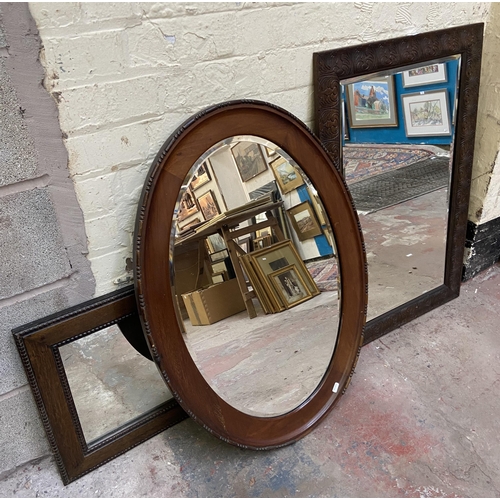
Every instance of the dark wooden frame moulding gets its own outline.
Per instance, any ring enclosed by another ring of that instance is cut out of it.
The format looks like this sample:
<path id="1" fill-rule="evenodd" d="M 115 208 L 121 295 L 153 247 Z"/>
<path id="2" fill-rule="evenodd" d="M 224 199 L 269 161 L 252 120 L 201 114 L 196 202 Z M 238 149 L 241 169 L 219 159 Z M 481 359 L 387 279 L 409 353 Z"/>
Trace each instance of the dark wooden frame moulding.
<path id="1" fill-rule="evenodd" d="M 113 324 L 139 325 L 134 288 L 129 286 L 120 290 L 86 302 L 18 328 L 12 331 L 37 406 L 52 450 L 64 484 L 68 484 L 186 418 L 188 417 L 173 398 L 89 443 L 85 439 L 58 348 L 71 342 L 92 334 Z"/>
<path id="2" fill-rule="evenodd" d="M 461 56 L 458 105 L 453 156 L 444 281 L 442 285 L 367 322 L 365 329 L 365 343 L 372 341 L 431 310 L 459 296 L 462 273 L 474 147 L 484 24 L 478 23 L 393 39 L 315 53 L 313 57 L 315 93 L 315 116 L 317 133 L 339 171 L 342 171 L 341 135 L 342 131 L 341 106 L 342 102 L 340 81 L 408 66 L 417 66 L 422 63 L 454 56 Z"/>
<path id="3" fill-rule="evenodd" d="M 140 316 L 153 356 L 173 394 L 189 415 L 220 439 L 244 448 L 265 449 L 286 445 L 304 436 L 330 411 L 350 382 L 362 343 L 362 330 L 366 317 L 367 293 L 367 271 L 361 230 L 354 206 L 344 181 L 333 165 L 325 149 L 302 122 L 281 108 L 263 102 L 246 100 L 223 103 L 204 110 L 184 123 L 162 146 L 147 176 L 138 211 L 134 249 L 136 289 Z M 182 183 L 191 168 L 206 151 L 224 139 L 239 135 L 260 137 L 282 148 L 303 170 L 316 187 L 330 219 L 337 244 L 341 281 L 341 318 L 337 343 L 333 356 L 322 380 L 307 400 L 287 414 L 271 417 L 255 417 L 242 412 L 231 406 L 214 391 L 203 377 L 189 353 L 181 332 L 175 309 L 170 279 L 171 232 L 175 206 Z"/>

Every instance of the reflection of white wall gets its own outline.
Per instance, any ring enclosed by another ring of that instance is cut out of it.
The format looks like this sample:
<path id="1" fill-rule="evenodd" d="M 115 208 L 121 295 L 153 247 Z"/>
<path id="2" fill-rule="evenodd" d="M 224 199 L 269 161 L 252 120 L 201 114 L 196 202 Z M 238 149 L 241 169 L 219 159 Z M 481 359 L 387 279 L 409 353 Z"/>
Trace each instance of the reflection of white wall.
<path id="1" fill-rule="evenodd" d="M 249 199 L 240 179 L 234 160 L 229 148 L 227 146 L 210 156 L 210 163 L 217 179 L 217 182 L 224 199 L 225 205 L 228 210 L 239 206 L 246 203 Z"/>
<path id="2" fill-rule="evenodd" d="M 312 126 L 314 113 L 312 62 L 312 52 L 487 20 L 490 3 L 327 2 L 277 3 L 190 3 L 176 2 L 154 3 L 129 2 L 119 3 L 41 3 L 29 3 L 43 42 L 41 58 L 46 70 L 45 85 L 58 104 L 60 122 L 69 156 L 69 167 L 84 216 L 88 235 L 89 258 L 97 283 L 97 295 L 115 288 L 113 280 L 124 273 L 126 259 L 132 256 L 133 231 L 138 199 L 146 173 L 157 151 L 170 134 L 189 116 L 214 103 L 241 98 L 260 99 L 284 107 Z M 496 118 L 492 118 L 493 128 L 498 137 Z M 485 69 L 495 73 L 495 65 Z"/>

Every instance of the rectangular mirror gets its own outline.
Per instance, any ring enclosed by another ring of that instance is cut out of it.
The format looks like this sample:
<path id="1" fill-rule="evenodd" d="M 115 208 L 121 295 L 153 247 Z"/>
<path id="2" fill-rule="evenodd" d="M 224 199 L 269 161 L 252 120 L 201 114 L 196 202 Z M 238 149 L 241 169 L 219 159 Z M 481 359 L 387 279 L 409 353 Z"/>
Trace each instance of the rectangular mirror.
<path id="1" fill-rule="evenodd" d="M 48 438 L 64 483 L 69 483 L 187 417 L 170 393 L 153 363 L 137 352 L 128 340 L 133 329 L 138 339 L 143 336 L 136 307 L 134 288 L 130 286 L 13 330 L 13 334 Z"/>
<path id="2" fill-rule="evenodd" d="M 453 56 L 440 61 L 428 61 L 424 65 L 399 68 L 374 75 L 365 75 L 341 81 L 342 105 L 349 111 L 342 116 L 342 168 L 359 216 L 366 245 L 369 276 L 369 299 L 367 320 L 373 319 L 439 286 L 444 283 L 449 200 L 455 132 L 454 122 L 459 84 L 460 57 Z"/>
<path id="3" fill-rule="evenodd" d="M 473 155 L 483 31 L 482 23 L 321 52 L 314 54 L 316 131 L 348 185 L 362 226 L 367 256 L 369 277 L 367 323 L 365 329 L 365 343 L 373 340 L 459 295 L 461 280 Z"/>

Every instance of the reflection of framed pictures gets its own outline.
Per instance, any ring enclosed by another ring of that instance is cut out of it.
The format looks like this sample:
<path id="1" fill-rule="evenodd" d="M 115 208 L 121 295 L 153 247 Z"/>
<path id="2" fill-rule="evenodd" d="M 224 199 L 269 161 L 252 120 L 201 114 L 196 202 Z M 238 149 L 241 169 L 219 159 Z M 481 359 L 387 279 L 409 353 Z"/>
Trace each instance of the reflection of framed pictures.
<path id="1" fill-rule="evenodd" d="M 267 163 L 265 160 L 259 145 L 256 143 L 243 141 L 238 143 L 231 148 L 232 153 L 236 163 L 242 182 L 245 182 L 267 170 Z"/>
<path id="2" fill-rule="evenodd" d="M 403 112 L 406 134 L 408 137 L 429 136 L 436 136 L 451 135 L 450 119 L 448 105 L 448 94 L 446 89 L 441 90 L 401 95 L 402 100 Z"/>
<path id="3" fill-rule="evenodd" d="M 284 194 L 289 192 L 304 184 L 304 180 L 298 171 L 284 158 L 280 156 L 279 158 L 271 162 L 271 168 L 281 191 Z"/>
<path id="4" fill-rule="evenodd" d="M 311 205 L 308 201 L 306 201 L 298 205 L 287 210 L 288 215 L 292 223 L 292 225 L 300 241 L 306 240 L 322 234 L 322 231 Z"/>
<path id="5" fill-rule="evenodd" d="M 309 292 L 313 295 L 320 294 L 319 290 L 306 267 L 303 263 L 295 248 L 290 240 L 285 240 L 266 248 L 254 251 L 249 256 L 255 268 L 261 276 L 262 280 L 268 282 L 269 275 L 290 265 L 294 266 L 305 284 Z"/>
<path id="6" fill-rule="evenodd" d="M 208 166 L 208 160 L 207 160 L 201 164 L 196 171 L 189 185 L 192 190 L 194 190 L 202 186 L 211 180 L 210 174 Z"/>
<path id="7" fill-rule="evenodd" d="M 199 211 L 199 207 L 197 203 L 196 199 L 194 195 L 190 189 L 186 189 L 180 200 L 179 204 L 178 217 L 178 223 L 184 220 L 189 216 L 193 215 Z"/>
<path id="8" fill-rule="evenodd" d="M 206 220 L 209 220 L 220 213 L 219 207 L 214 193 L 210 190 L 202 195 L 197 199 L 202 213 Z"/>
<path id="9" fill-rule="evenodd" d="M 312 294 L 307 288 L 299 273 L 294 265 L 290 265 L 268 275 L 275 290 L 278 294 L 281 300 L 287 308 L 291 307 L 311 298 Z"/>
<path id="10" fill-rule="evenodd" d="M 369 80 L 365 80 L 347 85 L 347 96 L 349 123 L 351 128 L 388 127 L 394 127 L 398 125 L 393 76 L 387 76 Z"/>
<path id="11" fill-rule="evenodd" d="M 405 88 L 436 83 L 447 82 L 446 63 L 436 63 L 423 66 L 402 72 L 402 83 Z"/>

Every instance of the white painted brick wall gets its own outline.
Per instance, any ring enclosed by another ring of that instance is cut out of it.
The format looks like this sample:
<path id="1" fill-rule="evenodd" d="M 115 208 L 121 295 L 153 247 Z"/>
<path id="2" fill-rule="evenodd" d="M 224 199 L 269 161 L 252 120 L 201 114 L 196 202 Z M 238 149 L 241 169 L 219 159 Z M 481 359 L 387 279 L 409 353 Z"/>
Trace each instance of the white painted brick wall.
<path id="1" fill-rule="evenodd" d="M 183 120 L 209 105 L 232 99 L 253 98 L 271 102 L 285 108 L 310 125 L 313 119 L 312 53 L 316 51 L 486 20 L 489 3 L 194 3 L 31 3 L 30 8 L 39 28 L 44 48 L 41 58 L 47 72 L 46 85 L 59 103 L 60 120 L 70 158 L 70 170 L 86 221 L 90 260 L 97 284 L 97 295 L 115 289 L 115 282 L 125 276 L 126 259 L 131 258 L 134 221 L 137 203 L 147 170 L 160 146 Z"/>

